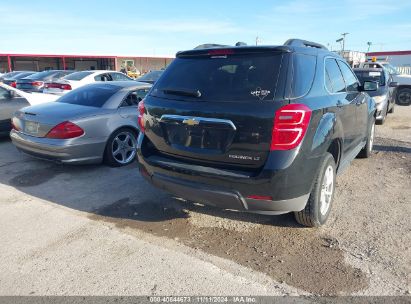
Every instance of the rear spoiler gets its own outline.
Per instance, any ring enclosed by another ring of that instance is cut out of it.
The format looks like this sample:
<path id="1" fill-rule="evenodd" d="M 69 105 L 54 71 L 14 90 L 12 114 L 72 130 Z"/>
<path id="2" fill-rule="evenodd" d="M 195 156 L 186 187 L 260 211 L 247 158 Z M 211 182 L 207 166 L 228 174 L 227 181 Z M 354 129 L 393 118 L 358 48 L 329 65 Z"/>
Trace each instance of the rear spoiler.
<path id="1" fill-rule="evenodd" d="M 289 47 L 285 46 L 245 46 L 239 45 L 241 46 L 222 46 L 207 48 L 198 48 L 191 50 L 177 52 L 176 57 L 179 58 L 188 57 L 209 56 L 221 56 L 237 54 L 251 54 L 272 52 L 279 53 L 286 52 L 288 53 L 293 51 Z"/>
<path id="2" fill-rule="evenodd" d="M 321 49 L 328 50 L 324 45 L 318 43 L 300 39 L 289 39 L 283 44 L 287 46 L 305 47 L 309 47 Z"/>

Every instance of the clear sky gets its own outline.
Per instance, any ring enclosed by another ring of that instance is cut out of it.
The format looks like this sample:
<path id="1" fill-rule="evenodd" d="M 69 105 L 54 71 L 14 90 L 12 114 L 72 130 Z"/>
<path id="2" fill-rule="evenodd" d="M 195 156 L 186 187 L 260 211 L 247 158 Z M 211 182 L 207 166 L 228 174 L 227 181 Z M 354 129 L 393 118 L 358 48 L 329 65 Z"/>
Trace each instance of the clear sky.
<path id="1" fill-rule="evenodd" d="M 347 32 L 346 49 L 367 51 L 367 41 L 372 41 L 371 51 L 392 50 L 411 50 L 411 0 L 370 0 L 312 1 L 256 0 L 252 1 L 214 0 L 199 1 L 193 0 L 170 1 L 162 0 L 139 1 L 71 0 L 62 1 L 52 0 L 21 0 L 17 1 L 4 1 L 0 6 L 0 52 L 60 54 L 134 55 L 157 56 L 173 56 L 178 50 L 189 49 L 203 43 L 233 44 L 239 40 L 253 45 L 259 36 L 259 44 L 282 44 L 289 38 L 299 38 L 320 42 L 335 50 L 341 47 L 335 40 L 341 37 L 341 33 Z"/>

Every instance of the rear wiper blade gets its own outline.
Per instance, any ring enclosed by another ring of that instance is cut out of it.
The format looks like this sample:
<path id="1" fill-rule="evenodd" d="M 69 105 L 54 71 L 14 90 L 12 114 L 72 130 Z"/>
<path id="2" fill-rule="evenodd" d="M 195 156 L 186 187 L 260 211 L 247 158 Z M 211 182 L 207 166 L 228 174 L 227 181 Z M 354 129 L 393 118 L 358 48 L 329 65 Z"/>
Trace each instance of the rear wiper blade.
<path id="1" fill-rule="evenodd" d="M 166 94 L 179 95 L 184 96 L 200 98 L 202 95 L 200 91 L 199 90 L 195 90 L 177 89 L 168 88 L 161 90 Z"/>

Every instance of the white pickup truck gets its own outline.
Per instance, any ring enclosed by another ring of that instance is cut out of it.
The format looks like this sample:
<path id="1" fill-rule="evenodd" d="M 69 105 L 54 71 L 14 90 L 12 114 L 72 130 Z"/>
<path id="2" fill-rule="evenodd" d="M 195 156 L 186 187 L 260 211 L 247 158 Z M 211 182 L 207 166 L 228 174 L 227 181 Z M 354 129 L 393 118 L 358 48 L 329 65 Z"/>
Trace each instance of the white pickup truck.
<path id="1" fill-rule="evenodd" d="M 368 61 L 360 64 L 360 68 L 383 68 L 387 70 L 392 76 L 394 82 L 398 82 L 398 86 L 396 89 L 396 101 L 398 104 L 409 105 L 411 104 L 411 75 L 399 74 L 395 68 L 389 63 L 385 61 Z"/>

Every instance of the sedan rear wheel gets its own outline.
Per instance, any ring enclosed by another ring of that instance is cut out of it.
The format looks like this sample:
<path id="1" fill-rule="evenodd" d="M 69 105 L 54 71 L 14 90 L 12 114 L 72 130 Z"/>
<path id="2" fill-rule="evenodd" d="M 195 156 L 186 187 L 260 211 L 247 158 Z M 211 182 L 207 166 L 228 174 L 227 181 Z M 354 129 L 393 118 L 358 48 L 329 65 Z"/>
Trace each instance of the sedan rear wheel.
<path id="1" fill-rule="evenodd" d="M 135 159 L 136 155 L 136 134 L 132 131 L 128 129 L 121 129 L 112 134 L 107 144 L 105 154 L 105 162 L 109 165 L 115 167 L 124 166 L 130 164 Z"/>

